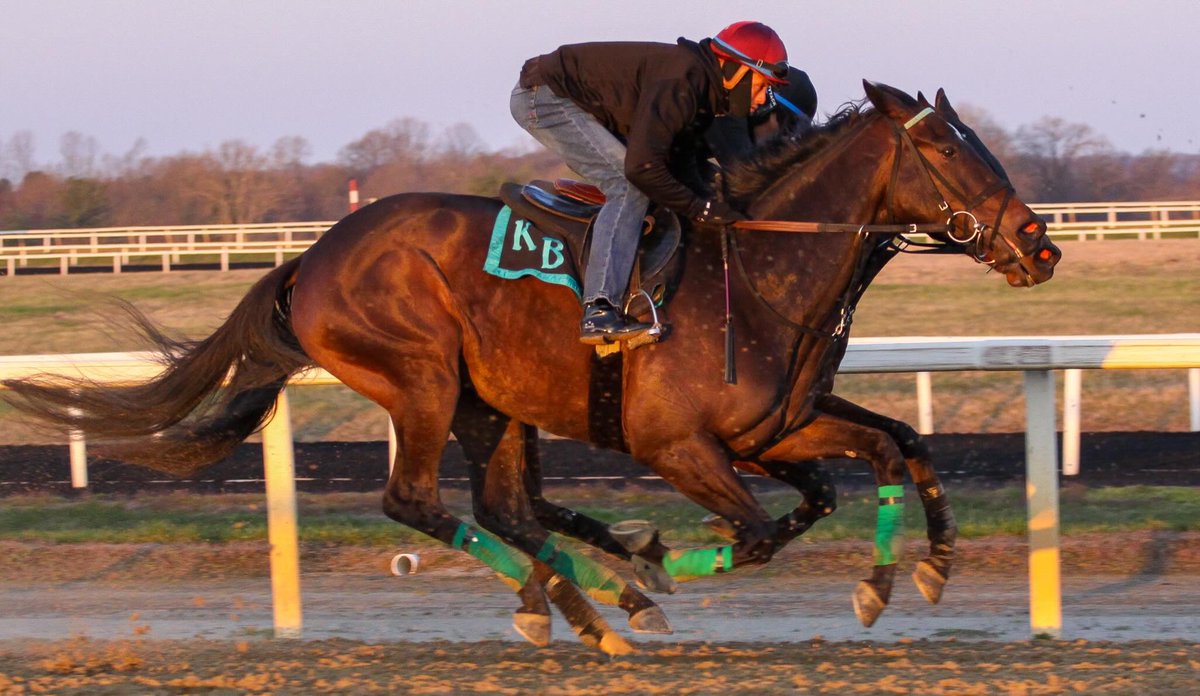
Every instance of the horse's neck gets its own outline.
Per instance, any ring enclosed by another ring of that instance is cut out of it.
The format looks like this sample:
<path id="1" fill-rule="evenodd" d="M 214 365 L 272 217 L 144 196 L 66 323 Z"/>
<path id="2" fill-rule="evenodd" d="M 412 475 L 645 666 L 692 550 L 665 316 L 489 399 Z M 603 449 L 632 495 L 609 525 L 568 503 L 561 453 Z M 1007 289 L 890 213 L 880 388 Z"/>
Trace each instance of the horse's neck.
<path id="1" fill-rule="evenodd" d="M 751 203 L 750 211 L 755 219 L 797 220 L 844 223 L 873 224 L 885 211 L 883 197 L 887 187 L 893 153 L 890 144 L 890 133 L 879 116 L 857 126 L 841 141 L 832 143 L 804 163 L 789 171 Z"/>
<path id="2" fill-rule="evenodd" d="M 750 207 L 754 218 L 759 219 L 874 224 L 885 214 L 884 198 L 892 160 L 882 121 L 850 134 L 851 142 L 833 143 L 808 162 L 785 175 Z M 849 233 L 786 233 L 754 232 L 739 234 L 738 241 L 751 278 L 766 301 L 796 323 L 816 328 L 835 310 L 856 275 L 856 268 L 866 260 L 866 246 L 874 241 Z"/>

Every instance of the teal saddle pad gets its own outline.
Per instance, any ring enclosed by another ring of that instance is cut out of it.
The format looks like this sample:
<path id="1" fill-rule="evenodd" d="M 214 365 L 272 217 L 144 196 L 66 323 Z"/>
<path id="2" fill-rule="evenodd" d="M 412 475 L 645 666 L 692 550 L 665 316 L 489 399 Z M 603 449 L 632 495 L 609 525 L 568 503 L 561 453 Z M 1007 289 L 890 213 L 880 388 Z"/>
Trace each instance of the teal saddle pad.
<path id="1" fill-rule="evenodd" d="M 512 210 L 506 205 L 498 213 L 494 224 L 487 257 L 484 266 L 485 272 L 501 278 L 514 279 L 529 276 L 550 284 L 561 285 L 571 289 L 579 299 L 582 295 L 576 267 L 568 246 L 562 238 L 542 231 L 527 220 L 514 216 Z"/>

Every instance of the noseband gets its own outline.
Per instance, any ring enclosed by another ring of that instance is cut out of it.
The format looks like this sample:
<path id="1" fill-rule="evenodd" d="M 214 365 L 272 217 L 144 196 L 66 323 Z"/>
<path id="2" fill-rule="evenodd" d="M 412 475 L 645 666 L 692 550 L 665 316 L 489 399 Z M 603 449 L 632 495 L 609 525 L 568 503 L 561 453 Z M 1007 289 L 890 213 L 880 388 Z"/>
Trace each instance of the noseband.
<path id="1" fill-rule="evenodd" d="M 908 251 L 907 247 L 916 246 L 943 253 L 958 253 L 966 251 L 976 262 L 990 266 L 996 262 L 985 260 L 996 235 L 1006 244 L 1029 281 L 1034 281 L 1022 262 L 1026 256 L 1013 242 L 999 232 L 1003 217 L 1015 193 L 1015 189 L 1002 171 L 998 171 L 987 157 L 982 157 L 997 176 L 995 182 L 970 199 L 927 160 L 913 140 L 908 130 L 936 111 L 931 107 L 927 107 L 900 127 L 892 123 L 896 136 L 896 148 L 891 179 L 888 189 L 888 216 L 892 217 L 892 197 L 897 179 L 902 152 L 906 145 L 920 163 L 927 181 L 941 201 L 938 207 L 941 212 L 949 212 L 944 230 L 952 243 L 915 243 L 901 235 L 892 244 L 897 251 Z M 1002 190 L 1004 194 L 992 225 L 981 223 L 973 211 Z M 951 211 L 951 206 L 942 190 L 964 204 L 962 209 Z M 963 217 L 963 234 L 957 234 L 959 227 L 956 220 Z M 963 141 L 975 148 L 975 145 L 964 136 Z"/>

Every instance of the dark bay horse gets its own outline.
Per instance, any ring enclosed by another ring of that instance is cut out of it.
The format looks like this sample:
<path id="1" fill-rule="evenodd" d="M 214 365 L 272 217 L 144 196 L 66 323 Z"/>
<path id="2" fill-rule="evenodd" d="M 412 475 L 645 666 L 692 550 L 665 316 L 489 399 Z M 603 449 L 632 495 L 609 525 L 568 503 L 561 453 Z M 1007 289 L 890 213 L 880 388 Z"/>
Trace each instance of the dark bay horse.
<path id="1" fill-rule="evenodd" d="M 913 576 L 932 602 L 939 599 L 954 557 L 955 522 L 925 446 L 911 427 L 847 402 L 831 394 L 855 304 L 876 273 L 905 245 L 903 224 L 940 226 L 933 237 L 999 271 L 1015 287 L 1048 281 L 1061 255 L 1045 236 L 1045 225 L 1014 193 L 1003 170 L 939 91 L 934 106 L 887 86 L 864 83 L 872 109 L 849 108 L 799 141 L 788 141 L 728 174 L 729 194 L 758 221 L 851 223 L 828 234 L 690 229 L 681 280 L 666 310 L 673 329 L 669 339 L 625 354 L 621 422 L 629 452 L 692 500 L 730 522 L 734 542 L 721 548 L 671 551 L 656 540 L 618 540 L 602 524 L 544 501 L 537 471 L 535 428 L 575 440 L 589 440 L 589 377 L 593 348 L 577 343 L 579 305 L 572 293 L 528 279 L 505 281 L 482 272 L 499 200 L 434 193 L 392 195 L 346 217 L 299 257 L 261 278 L 215 334 L 195 342 L 173 343 L 145 321 L 142 328 L 158 345 L 168 369 L 156 380 L 133 388 L 103 389 L 47 379 L 7 383 L 15 406 L 100 442 L 126 461 L 182 473 L 218 460 L 263 423 L 289 376 L 315 363 L 389 411 L 397 434 L 397 454 L 382 504 L 387 515 L 481 559 L 517 590 L 522 603 L 513 624 L 535 644 L 549 640 L 549 600 L 556 604 L 582 638 L 613 654 L 630 648 L 578 593 L 624 608 L 636 630 L 668 630 L 657 606 L 617 574 L 562 544 L 553 531 L 583 538 L 627 559 L 634 552 L 680 580 L 762 563 L 836 504 L 831 484 L 812 463 L 847 456 L 869 462 L 881 492 L 873 573 L 854 590 L 855 610 L 869 626 L 887 605 L 896 571 L 905 474 L 912 478 L 925 511 L 930 549 Z M 475 527 L 453 516 L 440 501 L 437 483 L 439 457 L 452 431 L 472 463 Z M 804 494 L 801 506 L 774 520 L 744 485 L 734 467 L 787 481 Z M 725 253 L 729 260 L 738 381 L 725 383 Z"/>

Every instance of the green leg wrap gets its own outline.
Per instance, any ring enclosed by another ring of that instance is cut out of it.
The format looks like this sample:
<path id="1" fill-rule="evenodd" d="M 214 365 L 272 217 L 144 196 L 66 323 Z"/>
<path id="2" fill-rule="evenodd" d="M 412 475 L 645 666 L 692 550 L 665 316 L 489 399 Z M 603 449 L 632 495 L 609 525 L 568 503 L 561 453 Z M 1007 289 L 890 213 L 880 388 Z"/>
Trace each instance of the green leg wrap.
<path id="1" fill-rule="evenodd" d="M 523 587 L 532 573 L 532 563 L 524 554 L 506 544 L 498 538 L 482 530 L 471 529 L 466 523 L 460 523 L 452 543 L 453 547 L 463 550 L 480 560 L 501 575 L 507 581 L 515 581 L 517 589 Z"/>
<path id="2" fill-rule="evenodd" d="M 668 552 L 663 559 L 663 567 L 671 577 L 677 580 L 684 581 L 714 574 L 718 572 L 728 572 L 733 569 L 732 552 L 732 545 L 718 548 L 679 550 Z"/>
<path id="3" fill-rule="evenodd" d="M 875 566 L 895 564 L 898 560 L 902 538 L 904 505 L 903 498 L 904 491 L 902 485 L 879 486 L 879 504 L 875 540 Z"/>
<path id="4" fill-rule="evenodd" d="M 558 547 L 556 537 L 550 536 L 535 557 L 543 562 L 584 590 L 589 596 L 598 601 L 610 605 L 616 605 L 627 584 L 614 572 L 602 565 L 567 549 Z"/>

